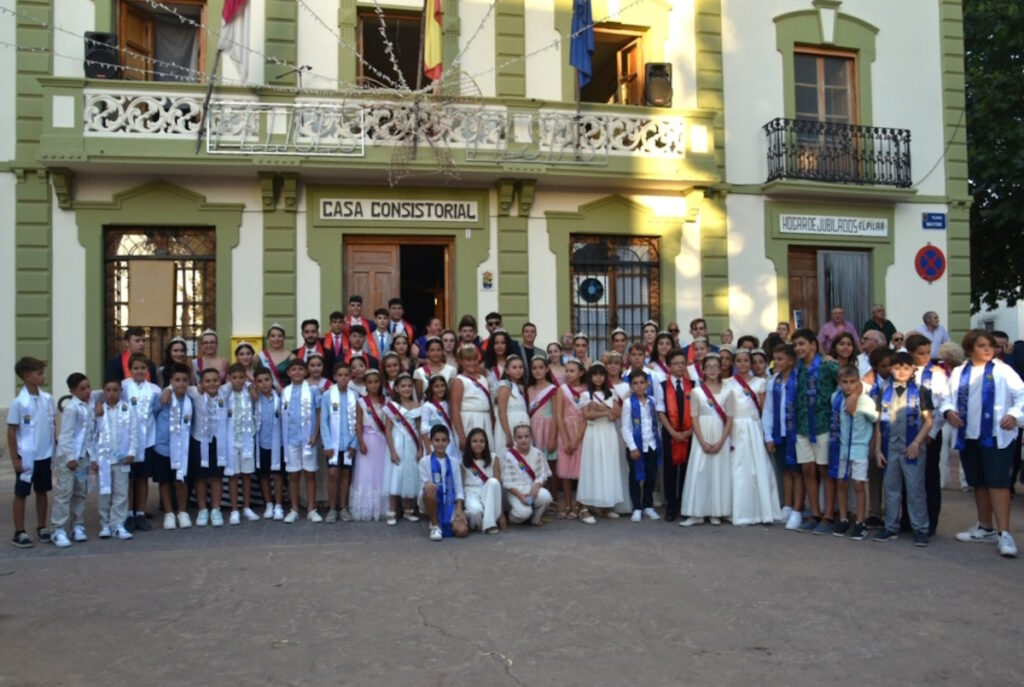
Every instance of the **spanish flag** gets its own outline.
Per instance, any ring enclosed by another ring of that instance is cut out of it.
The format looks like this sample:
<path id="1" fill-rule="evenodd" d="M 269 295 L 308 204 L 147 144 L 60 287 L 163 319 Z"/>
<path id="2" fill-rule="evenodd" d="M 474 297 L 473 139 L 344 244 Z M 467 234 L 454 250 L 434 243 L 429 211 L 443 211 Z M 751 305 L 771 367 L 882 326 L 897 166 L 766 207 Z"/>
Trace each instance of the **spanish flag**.
<path id="1" fill-rule="evenodd" d="M 441 0 L 425 0 L 425 16 L 424 51 L 423 62 L 425 75 L 433 81 L 440 80 L 442 73 L 442 17 Z"/>

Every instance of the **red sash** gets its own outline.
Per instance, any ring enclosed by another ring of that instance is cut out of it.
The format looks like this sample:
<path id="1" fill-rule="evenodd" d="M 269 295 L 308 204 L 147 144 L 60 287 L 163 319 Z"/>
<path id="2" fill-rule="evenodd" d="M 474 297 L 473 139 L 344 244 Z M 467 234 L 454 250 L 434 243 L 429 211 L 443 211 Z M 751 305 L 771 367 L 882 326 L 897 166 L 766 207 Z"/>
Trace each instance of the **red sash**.
<path id="1" fill-rule="evenodd" d="M 364 404 L 382 434 L 386 434 L 386 428 L 385 424 L 378 415 L 373 406 L 373 404 L 370 398 L 366 397 L 364 400 Z"/>
<path id="2" fill-rule="evenodd" d="M 734 376 L 734 378 L 743 388 L 746 394 L 748 395 L 755 405 L 758 411 L 759 417 L 762 417 L 762 408 L 756 393 L 754 393 L 745 379 L 741 376 Z"/>
<path id="3" fill-rule="evenodd" d="M 701 389 L 720 418 L 724 425 L 727 421 L 727 416 L 724 410 L 718 402 L 714 395 L 710 390 L 705 383 L 702 382 L 700 386 Z"/>
<path id="4" fill-rule="evenodd" d="M 280 389 L 282 389 L 286 386 L 277 365 L 273 360 L 268 350 L 263 350 L 261 354 L 265 361 L 267 367 L 270 371 L 277 382 Z"/>
<path id="5" fill-rule="evenodd" d="M 528 409 L 528 415 L 532 418 L 534 414 L 544 407 L 544 405 L 552 399 L 557 390 L 556 386 L 552 385 L 546 394 L 537 402 L 536 406 L 531 405 Z"/>
<path id="6" fill-rule="evenodd" d="M 673 386 L 671 374 L 666 381 L 665 388 L 665 404 L 666 414 L 673 429 L 677 431 L 687 431 L 692 429 L 692 417 L 686 407 L 686 401 L 690 400 L 690 396 L 692 389 L 692 381 L 686 376 L 680 378 L 684 394 L 683 417 L 679 418 L 679 409 L 675 386 Z M 682 465 L 687 463 L 690 441 L 686 440 L 681 442 L 670 441 L 672 465 Z"/>
<path id="7" fill-rule="evenodd" d="M 579 392 L 575 390 L 567 384 L 562 385 L 567 389 L 572 396 L 573 400 L 578 402 L 580 398 L 582 392 Z"/>
<path id="8" fill-rule="evenodd" d="M 516 459 L 519 464 L 520 468 L 527 472 L 532 482 L 536 480 L 536 474 L 523 457 L 516 449 L 509 449 L 509 453 Z"/>
<path id="9" fill-rule="evenodd" d="M 471 378 L 467 376 L 462 375 L 467 379 L 473 383 L 483 394 L 487 400 L 489 407 L 489 411 L 493 414 L 493 405 L 489 391 L 476 379 Z"/>
<path id="10" fill-rule="evenodd" d="M 444 409 L 442 405 L 437 401 L 432 399 L 430 402 L 437 410 L 449 428 L 452 426 L 452 422 L 448 414 Z"/>
<path id="11" fill-rule="evenodd" d="M 480 484 L 485 486 L 489 478 L 483 470 L 477 466 L 474 461 L 471 465 L 469 469 L 472 474 L 482 483 Z"/>
<path id="12" fill-rule="evenodd" d="M 695 355 L 694 350 L 692 342 L 691 345 L 687 349 L 687 357 L 686 355 L 687 364 L 695 364 Z"/>
<path id="13" fill-rule="evenodd" d="M 415 430 L 394 403 L 389 401 L 386 406 L 391 412 L 401 423 L 407 431 L 415 444 L 419 444 L 420 439 Z"/>
<path id="14" fill-rule="evenodd" d="M 667 379 L 671 377 L 670 371 L 668 367 L 660 360 L 656 360 L 652 362 L 654 362 L 663 372 Z"/>
<path id="15" fill-rule="evenodd" d="M 131 379 L 129 360 L 131 356 L 130 351 L 126 350 L 122 353 L 121 360 L 124 379 Z M 146 380 L 152 382 L 147 364 Z"/>

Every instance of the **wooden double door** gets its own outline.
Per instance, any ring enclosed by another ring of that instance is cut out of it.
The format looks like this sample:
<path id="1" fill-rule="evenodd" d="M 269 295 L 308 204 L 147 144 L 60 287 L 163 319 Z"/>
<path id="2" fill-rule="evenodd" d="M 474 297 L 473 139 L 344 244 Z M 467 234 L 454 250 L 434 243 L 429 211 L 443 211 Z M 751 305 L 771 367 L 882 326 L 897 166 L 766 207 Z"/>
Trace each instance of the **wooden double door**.
<path id="1" fill-rule="evenodd" d="M 453 244 L 451 239 L 389 237 L 385 240 L 375 237 L 346 237 L 343 246 L 343 273 L 344 287 L 343 302 L 347 303 L 348 297 L 357 294 L 362 296 L 364 316 L 372 320 L 374 310 L 387 307 L 388 301 L 395 296 L 402 298 L 405 306 L 406 319 L 420 332 L 432 317 L 439 317 L 445 326 L 451 326 L 451 272 Z"/>

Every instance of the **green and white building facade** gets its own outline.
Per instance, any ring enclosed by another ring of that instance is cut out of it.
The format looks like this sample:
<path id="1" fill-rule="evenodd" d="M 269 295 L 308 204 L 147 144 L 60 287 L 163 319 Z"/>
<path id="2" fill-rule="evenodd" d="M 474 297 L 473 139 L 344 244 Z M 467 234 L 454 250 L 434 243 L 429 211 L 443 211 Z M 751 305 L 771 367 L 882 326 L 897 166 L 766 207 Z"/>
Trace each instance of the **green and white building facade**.
<path id="1" fill-rule="evenodd" d="M 301 319 L 325 317 L 358 292 L 371 310 L 400 294 L 417 325 L 435 313 L 450 327 L 463 315 L 500 311 L 513 334 L 528 319 L 537 324 L 542 344 L 569 330 L 587 331 L 600 351 L 612 325 L 638 332 L 646 318 L 685 323 L 703 314 L 712 333 L 726 327 L 763 336 L 781 320 L 801 319 L 815 328 L 837 303 L 858 319 L 878 300 L 901 329 L 917 325 L 924 310 L 936 310 L 953 335 L 969 327 L 968 208 L 961 3 L 953 0 L 592 0 L 596 37 L 593 81 L 577 96 L 569 56 L 571 0 L 443 0 L 444 81 L 418 96 L 399 84 L 373 3 L 356 0 L 249 0 L 247 66 L 223 57 L 200 135 L 207 76 L 213 69 L 223 0 L 4 0 L 0 23 L 1 59 L 0 140 L 1 281 L 5 293 L 0 389 L 14 393 L 13 363 L 22 354 L 51 360 L 50 385 L 81 369 L 98 382 L 104 359 L 118 350 L 118 328 L 130 322 L 150 325 L 155 353 L 173 335 L 194 339 L 206 326 L 219 330 L 223 355 L 237 339 L 256 340 L 272 321 L 294 333 Z M 390 50 L 413 91 L 421 2 L 381 1 Z M 90 30 L 116 35 L 114 78 L 87 78 L 83 34 Z M 915 256 L 924 253 L 925 280 L 915 269 Z"/>

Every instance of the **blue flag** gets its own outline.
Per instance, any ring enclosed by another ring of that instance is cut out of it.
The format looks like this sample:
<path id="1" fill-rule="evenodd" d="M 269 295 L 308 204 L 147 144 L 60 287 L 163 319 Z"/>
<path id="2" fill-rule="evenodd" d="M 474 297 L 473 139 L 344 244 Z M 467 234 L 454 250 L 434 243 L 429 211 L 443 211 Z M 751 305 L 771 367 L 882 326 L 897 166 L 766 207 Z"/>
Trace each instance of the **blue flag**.
<path id="1" fill-rule="evenodd" d="M 579 88 L 583 88 L 592 79 L 592 58 L 595 46 L 591 5 L 590 0 L 574 0 L 573 9 L 572 31 L 570 37 L 570 65 L 577 70 Z"/>

